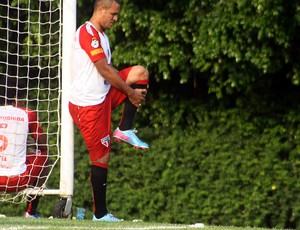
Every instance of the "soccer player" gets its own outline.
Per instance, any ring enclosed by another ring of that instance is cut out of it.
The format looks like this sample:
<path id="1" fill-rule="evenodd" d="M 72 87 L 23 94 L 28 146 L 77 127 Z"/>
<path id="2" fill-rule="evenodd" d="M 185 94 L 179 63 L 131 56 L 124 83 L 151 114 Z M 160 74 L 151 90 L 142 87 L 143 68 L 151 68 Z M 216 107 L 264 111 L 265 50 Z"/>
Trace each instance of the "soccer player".
<path id="1" fill-rule="evenodd" d="M 46 136 L 37 119 L 37 114 L 33 111 L 24 107 L 23 103 L 20 99 L 24 98 L 26 94 L 25 90 L 18 89 L 14 83 L 9 82 L 9 85 L 4 86 L 2 83 L 0 89 L 0 158 L 0 191 L 5 193 L 18 192 L 23 190 L 29 186 L 41 186 L 44 182 L 47 171 L 45 167 L 47 164 L 48 155 L 47 157 Z M 41 217 L 37 210 L 40 196 L 36 196 L 31 202 L 27 202 L 27 207 L 24 216 L 28 218 L 39 218 Z M 35 142 L 30 144 L 38 146 L 36 151 L 27 152 L 27 138 L 29 134 Z"/>
<path id="2" fill-rule="evenodd" d="M 69 108 L 70 113 L 75 123 L 79 128 L 88 149 L 91 161 L 91 181 L 93 193 L 94 209 L 93 221 L 100 221 L 114 222 L 122 220 L 115 217 L 107 211 L 106 202 L 106 195 L 107 173 L 111 144 L 111 111 L 123 102 L 124 104 L 123 112 L 119 127 L 113 132 L 113 138 L 117 141 L 123 141 L 131 144 L 134 148 L 145 149 L 149 148 L 148 144 L 144 143 L 136 136 L 135 132 L 132 128 L 134 117 L 138 107 L 144 102 L 148 87 L 148 82 L 149 74 L 146 68 L 139 66 L 133 66 L 119 71 L 112 66 L 110 45 L 105 30 L 110 28 L 118 20 L 118 16 L 120 9 L 120 4 L 118 0 L 96 0 L 94 4 L 94 9 L 90 20 L 81 26 L 76 31 L 72 56 L 73 60 L 73 81 L 71 86 Z"/>

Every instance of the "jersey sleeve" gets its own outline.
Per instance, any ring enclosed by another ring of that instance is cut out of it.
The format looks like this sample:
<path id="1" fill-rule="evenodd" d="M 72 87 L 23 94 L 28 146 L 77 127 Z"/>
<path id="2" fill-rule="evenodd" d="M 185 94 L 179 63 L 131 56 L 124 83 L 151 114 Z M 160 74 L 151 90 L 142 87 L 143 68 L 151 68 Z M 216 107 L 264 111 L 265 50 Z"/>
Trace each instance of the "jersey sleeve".
<path id="1" fill-rule="evenodd" d="M 79 43 L 81 47 L 87 54 L 93 63 L 101 59 L 106 58 L 106 56 L 102 47 L 101 48 L 101 43 L 100 38 L 97 31 L 91 27 L 89 28 L 90 32 L 88 30 L 87 25 L 85 25 L 81 27 L 79 33 Z"/>

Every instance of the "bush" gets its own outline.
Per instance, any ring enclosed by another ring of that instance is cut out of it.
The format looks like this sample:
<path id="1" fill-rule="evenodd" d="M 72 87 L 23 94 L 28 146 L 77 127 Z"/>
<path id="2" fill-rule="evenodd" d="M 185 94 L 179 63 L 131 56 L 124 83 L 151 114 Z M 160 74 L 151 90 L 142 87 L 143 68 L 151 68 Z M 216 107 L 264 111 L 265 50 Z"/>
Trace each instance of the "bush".
<path id="1" fill-rule="evenodd" d="M 244 109 L 227 109 L 217 108 L 212 110 L 205 106 L 192 101 L 178 101 L 174 103 L 170 100 L 165 99 L 154 102 L 151 106 L 147 106 L 137 116 L 137 123 L 145 126 L 139 129 L 139 137 L 150 144 L 150 149 L 146 151 L 137 151 L 125 144 L 113 144 L 111 155 L 107 193 L 108 209 L 116 215 L 128 220 L 141 219 L 148 221 L 179 223 L 187 223 L 203 222 L 209 225 L 255 226 L 262 227 L 295 228 L 300 226 L 299 220 L 300 202 L 298 195 L 300 184 L 298 180 L 300 160 L 299 151 L 299 110 L 295 109 L 281 114 L 256 114 Z M 73 207 L 79 206 L 87 209 L 86 217 L 91 219 L 92 213 L 91 187 L 89 180 L 90 167 L 88 154 L 81 137 L 76 129 L 75 164 L 75 186 Z M 44 197 L 40 205 L 40 209 L 44 215 L 51 215 L 54 205 L 53 198 Z M 8 215 L 16 215 L 21 214 L 6 205 L 1 211 Z M 58 175 L 55 171 L 50 183 L 58 183 Z M 113 124 L 117 124 L 117 114 L 115 114 Z"/>
<path id="2" fill-rule="evenodd" d="M 141 218 L 148 221 L 154 221 L 178 223 L 193 223 L 201 221 L 205 223 L 216 225 L 256 226 L 265 227 L 294 227 L 298 226 L 299 201 L 297 195 L 299 185 L 297 167 L 300 159 L 297 155 L 299 134 L 298 130 L 299 122 L 295 111 L 275 116 L 251 114 L 247 111 L 239 109 L 231 109 L 225 110 L 217 109 L 210 111 L 205 107 L 189 101 L 189 103 L 179 102 L 175 104 L 169 101 L 163 101 L 152 104 L 152 112 L 148 114 L 152 127 L 143 129 L 140 135 L 142 139 L 150 140 L 150 151 L 142 153 L 124 150 L 122 146 L 113 148 L 111 162 L 109 196 L 109 206 L 120 215 L 126 218 Z"/>

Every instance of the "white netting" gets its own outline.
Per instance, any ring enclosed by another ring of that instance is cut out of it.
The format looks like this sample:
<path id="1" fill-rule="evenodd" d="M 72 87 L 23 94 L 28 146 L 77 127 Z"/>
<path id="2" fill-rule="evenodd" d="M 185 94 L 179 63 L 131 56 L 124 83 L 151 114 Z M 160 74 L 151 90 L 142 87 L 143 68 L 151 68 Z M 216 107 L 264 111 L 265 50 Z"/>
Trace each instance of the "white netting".
<path id="1" fill-rule="evenodd" d="M 1 0 L 0 5 L 0 77 L 2 80 L 0 84 L 5 85 L 8 81 L 3 79 L 15 78 L 27 88 L 28 92 L 27 97 L 29 98 L 25 102 L 25 106 L 36 112 L 44 130 L 47 135 L 47 141 L 49 158 L 50 162 L 49 173 L 46 179 L 49 177 L 60 157 L 59 141 L 60 123 L 60 89 L 61 83 L 60 79 L 61 63 L 61 4 L 60 0 Z M 24 202 L 29 199 L 27 195 L 32 190 L 36 190 L 29 186 L 26 193 L 22 192 L 16 193 L 6 193 L 0 192 L 0 201 L 7 201 L 15 203 Z M 45 188 L 45 184 L 42 188 L 36 188 L 39 190 Z"/>

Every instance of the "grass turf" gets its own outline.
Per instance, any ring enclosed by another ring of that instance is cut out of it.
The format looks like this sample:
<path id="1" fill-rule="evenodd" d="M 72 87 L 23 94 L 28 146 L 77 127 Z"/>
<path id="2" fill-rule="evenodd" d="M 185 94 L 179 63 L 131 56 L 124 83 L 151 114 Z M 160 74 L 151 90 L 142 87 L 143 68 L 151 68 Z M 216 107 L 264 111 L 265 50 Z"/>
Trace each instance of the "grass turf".
<path id="1" fill-rule="evenodd" d="M 78 229 L 82 230 L 89 229 L 93 230 L 94 229 L 120 230 L 171 230 L 191 230 L 195 229 L 216 230 L 268 230 L 262 228 L 240 227 L 211 226 L 199 227 L 195 225 L 182 225 L 158 223 L 140 222 L 133 222 L 123 221 L 125 222 L 112 223 L 96 222 L 89 220 L 77 220 L 55 219 L 48 219 L 44 218 L 38 219 L 31 219 L 20 217 L 5 217 L 0 219 L 0 230 L 9 229 L 13 229 L 15 230 L 20 229 L 24 230 L 29 229 L 61 230 L 74 229 Z"/>

